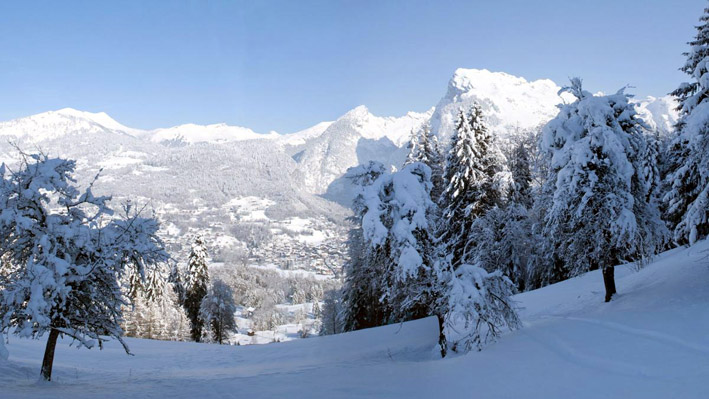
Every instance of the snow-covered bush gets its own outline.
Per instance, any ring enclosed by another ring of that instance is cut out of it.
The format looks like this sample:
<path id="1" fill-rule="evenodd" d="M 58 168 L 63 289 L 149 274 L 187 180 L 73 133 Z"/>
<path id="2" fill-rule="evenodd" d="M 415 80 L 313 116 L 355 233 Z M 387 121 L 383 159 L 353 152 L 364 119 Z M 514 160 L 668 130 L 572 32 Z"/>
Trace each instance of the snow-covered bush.
<path id="1" fill-rule="evenodd" d="M 514 306 L 509 296 L 515 290 L 512 282 L 499 271 L 489 272 L 478 266 L 467 264 L 463 264 L 451 273 L 443 302 L 446 310 L 443 329 L 448 347 L 453 351 L 466 352 L 475 349 L 479 350 L 485 345 L 498 337 L 503 327 L 507 327 L 513 329 L 521 326 Z"/>

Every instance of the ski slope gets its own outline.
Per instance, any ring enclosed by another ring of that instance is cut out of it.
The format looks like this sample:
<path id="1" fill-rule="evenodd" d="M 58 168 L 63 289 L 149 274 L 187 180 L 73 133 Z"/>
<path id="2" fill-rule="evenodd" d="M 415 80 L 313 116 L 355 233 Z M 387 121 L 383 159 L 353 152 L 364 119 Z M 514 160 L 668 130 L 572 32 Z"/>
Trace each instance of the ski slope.
<path id="1" fill-rule="evenodd" d="M 545 288 L 515 296 L 526 328 L 509 333 L 483 351 L 441 360 L 436 354 L 437 324 L 433 318 L 352 333 L 260 346 L 228 346 L 127 339 L 136 356 L 126 356 L 115 342 L 101 351 L 70 348 L 66 340 L 57 347 L 53 383 L 37 383 L 44 342 L 9 338 L 9 361 L 0 360 L 0 399 L 27 398 L 279 398 L 595 398 L 706 398 L 709 375 L 709 242 L 703 241 L 692 247 L 668 251 L 637 273 L 630 265 L 616 268 L 619 295 L 610 303 L 603 303 L 602 280 L 598 271 Z"/>

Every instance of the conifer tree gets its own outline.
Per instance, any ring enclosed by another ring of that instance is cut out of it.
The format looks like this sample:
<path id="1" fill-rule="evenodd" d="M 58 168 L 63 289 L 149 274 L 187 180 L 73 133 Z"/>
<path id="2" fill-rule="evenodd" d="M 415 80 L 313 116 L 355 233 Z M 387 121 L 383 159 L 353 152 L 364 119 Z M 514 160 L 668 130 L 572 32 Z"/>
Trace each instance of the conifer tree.
<path id="1" fill-rule="evenodd" d="M 322 322 L 321 326 L 320 335 L 329 335 L 341 333 L 345 331 L 349 331 L 360 328 L 364 328 L 357 324 L 348 326 L 344 323 L 348 322 L 345 318 L 347 313 L 351 313 L 348 309 L 352 305 L 344 306 L 341 293 L 337 290 L 330 290 L 324 293 L 321 321 Z M 352 320 L 348 321 L 352 324 Z"/>
<path id="2" fill-rule="evenodd" d="M 178 301 L 177 295 L 166 279 L 163 264 L 148 272 L 145 281 L 135 293 L 131 301 L 131 306 L 127 306 L 124 311 L 125 315 L 124 328 L 127 336 L 150 339 L 169 340 L 184 340 L 188 334 L 187 318 L 183 307 Z"/>
<path id="3" fill-rule="evenodd" d="M 434 204 L 430 198 L 431 183 L 430 178 L 431 171 L 427 165 L 417 162 L 406 166 L 400 171 L 382 176 L 365 192 L 366 210 L 362 219 L 365 249 L 381 253 L 380 263 L 384 270 L 377 277 L 379 286 L 383 287 L 383 293 L 379 299 L 385 306 L 385 322 L 390 323 L 415 319 L 435 314 L 436 309 L 432 307 L 440 294 L 436 260 L 434 256 L 433 217 L 436 213 Z"/>
<path id="4" fill-rule="evenodd" d="M 321 317 L 322 313 L 320 305 L 319 299 L 315 299 L 312 304 L 311 312 L 313 316 L 313 318 L 318 319 Z"/>
<path id="5" fill-rule="evenodd" d="M 431 198 L 437 201 L 443 191 L 443 162 L 440 148 L 438 138 L 432 131 L 429 123 L 425 123 L 419 130 L 412 131 L 412 137 L 409 146 L 409 152 L 406 160 L 405 165 L 416 162 L 420 162 L 426 164 L 431 170 L 431 181 L 432 185 L 431 194 Z"/>
<path id="6" fill-rule="evenodd" d="M 200 309 L 203 298 L 207 295 L 209 281 L 207 249 L 201 235 L 197 235 L 193 243 L 189 257 L 187 267 L 188 273 L 187 278 L 188 278 L 185 302 L 185 309 L 191 324 L 191 336 L 194 341 L 199 342 L 201 338 L 204 321 L 200 316 Z"/>
<path id="7" fill-rule="evenodd" d="M 678 244 L 691 244 L 709 234 L 709 136 L 709 84 L 707 80 L 709 69 L 709 8 L 706 8 L 697 29 L 697 35 L 689 44 L 692 48 L 684 55 L 688 58 L 681 70 L 690 76 L 691 82 L 682 84 L 672 93 L 679 101 L 680 118 L 677 124 L 677 134 L 670 144 L 669 155 L 670 164 L 666 181 L 667 191 L 662 200 L 664 217 L 672 231 L 674 241 Z"/>
<path id="8" fill-rule="evenodd" d="M 221 345 L 226 338 L 228 338 L 228 332 L 237 332 L 237 327 L 234 315 L 236 311 L 236 305 L 234 301 L 232 289 L 228 285 L 219 279 L 213 281 L 206 296 L 203 299 L 200 310 L 200 318 L 207 324 L 211 330 L 213 339 Z"/>
<path id="9" fill-rule="evenodd" d="M 594 96 L 581 88 L 581 79 L 574 78 L 565 90 L 576 96 L 577 101 L 561 107 L 560 114 L 545 127 L 541 145 L 551 156 L 550 186 L 554 188 L 550 208 L 546 214 L 545 236 L 552 242 L 550 246 L 557 249 L 552 255 L 560 261 L 571 276 L 601 268 L 606 289 L 606 302 L 615 294 L 614 266 L 628 260 L 645 258 L 655 253 L 662 240 L 655 230 L 659 224 L 659 213 L 647 200 L 647 183 L 642 174 L 640 156 L 644 147 L 644 123 L 638 116 L 627 95 L 621 89 L 617 94 L 606 96 Z"/>
<path id="10" fill-rule="evenodd" d="M 185 287 L 183 282 L 182 273 L 177 263 L 174 263 L 171 269 L 168 277 L 168 281 L 171 285 L 176 297 L 177 302 L 180 306 L 184 306 L 185 299 L 186 293 Z"/>
<path id="11" fill-rule="evenodd" d="M 474 219 L 483 215 L 490 209 L 501 204 L 502 196 L 496 174 L 502 170 L 502 157 L 484 123 L 482 111 L 478 104 L 474 104 L 467 114 L 460 109 L 456 127 L 447 156 L 444 177 L 445 188 L 441 197 L 440 205 L 445 228 L 441 235 L 441 239 L 451 257 L 454 268 L 471 256 L 467 247 L 469 243 L 468 235 Z"/>
<path id="12" fill-rule="evenodd" d="M 383 163 L 370 162 L 366 165 L 362 165 L 348 169 L 346 176 L 354 185 L 359 186 L 360 191 L 353 201 L 353 215 L 350 220 L 354 226 L 349 232 L 348 245 L 349 260 L 344 265 L 345 278 L 342 293 L 342 301 L 345 305 L 342 309 L 342 321 L 345 330 L 350 331 L 382 325 L 384 321 L 385 310 L 379 300 L 383 294 L 384 287 L 380 284 L 379 277 L 383 272 L 381 259 L 382 255 L 381 251 L 372 250 L 366 246 L 362 228 L 362 220 L 367 210 L 365 191 L 382 175 L 386 173 Z M 334 292 L 330 292 L 329 297 L 331 301 L 325 301 L 323 312 L 323 333 L 335 333 L 338 326 L 339 311 L 334 312 L 327 308 L 341 307 L 333 298 Z"/>
<path id="13" fill-rule="evenodd" d="M 521 205 L 526 209 L 530 209 L 533 203 L 531 186 L 532 182 L 532 175 L 530 165 L 528 149 L 522 140 L 515 147 L 510 164 L 510 169 L 512 180 L 507 197 L 508 203 L 512 203 Z"/>
<path id="14" fill-rule="evenodd" d="M 433 314 L 437 296 L 441 285 L 435 281 L 438 277 L 434 256 L 433 218 L 435 214 L 435 205 L 430 198 L 430 168 L 425 164 L 419 162 L 406 165 L 401 171 L 392 174 L 384 172 L 380 164 L 374 164 L 351 169 L 347 175 L 361 183 L 363 189 L 354 202 L 357 226 L 352 231 L 350 249 L 354 251 L 352 260 L 345 266 L 347 271 L 343 293 L 346 329 L 358 329 L 418 318 Z"/>

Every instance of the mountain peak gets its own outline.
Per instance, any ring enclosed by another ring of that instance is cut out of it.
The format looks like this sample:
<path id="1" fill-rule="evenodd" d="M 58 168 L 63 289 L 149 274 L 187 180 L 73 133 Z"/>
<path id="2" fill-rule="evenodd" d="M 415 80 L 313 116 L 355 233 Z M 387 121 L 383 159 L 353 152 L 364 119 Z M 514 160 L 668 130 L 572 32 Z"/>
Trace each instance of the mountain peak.
<path id="1" fill-rule="evenodd" d="M 360 119 L 371 115 L 371 114 L 368 108 L 364 105 L 359 105 L 346 113 L 341 117 L 338 119 Z"/>
<path id="2" fill-rule="evenodd" d="M 12 136 L 29 140 L 35 142 L 57 138 L 69 134 L 86 133 L 97 134 L 112 131 L 133 136 L 137 135 L 142 131 L 127 127 L 114 120 L 104 112 L 94 113 L 68 108 L 64 108 L 57 110 L 49 111 L 0 123 L 0 136 Z"/>
<path id="3" fill-rule="evenodd" d="M 558 94 L 560 87 L 548 79 L 529 81 L 524 78 L 501 72 L 493 72 L 486 69 L 471 69 L 459 68 L 455 72 L 449 82 L 447 93 L 440 101 L 431 119 L 432 129 L 437 132 L 443 140 L 447 140 L 454 130 L 458 109 L 469 107 L 473 102 L 481 105 L 491 130 L 496 134 L 506 136 L 518 129 L 524 130 L 533 129 L 553 118 L 558 112 L 557 104 L 563 103 L 563 99 Z"/>
<path id="4" fill-rule="evenodd" d="M 126 126 L 118 122 L 114 119 L 104 112 L 93 112 L 83 111 L 67 107 L 54 111 L 50 111 L 44 114 L 53 114 L 68 117 L 82 119 L 90 121 L 112 130 L 117 130 L 133 135 L 137 135 L 141 131 Z"/>
<path id="5" fill-rule="evenodd" d="M 538 91 L 559 90 L 559 88 L 551 79 L 541 79 L 533 81 L 529 81 L 522 77 L 515 76 L 504 72 L 493 72 L 486 69 L 474 69 L 458 68 L 455 72 L 449 83 L 449 95 L 452 91 L 456 94 L 473 91 L 490 96 L 508 95 L 530 90 Z"/>

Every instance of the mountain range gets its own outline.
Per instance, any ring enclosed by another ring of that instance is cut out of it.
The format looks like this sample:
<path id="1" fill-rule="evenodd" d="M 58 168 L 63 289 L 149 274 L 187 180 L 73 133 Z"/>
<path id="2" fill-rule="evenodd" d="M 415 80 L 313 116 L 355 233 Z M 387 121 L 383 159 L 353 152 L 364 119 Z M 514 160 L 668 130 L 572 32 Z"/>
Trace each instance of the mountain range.
<path id="1" fill-rule="evenodd" d="M 161 217 L 166 225 L 168 238 L 179 248 L 185 246 L 182 237 L 198 230 L 210 233 L 217 247 L 246 247 L 246 243 L 232 237 L 234 225 L 246 220 L 267 223 L 270 239 L 291 243 L 280 252 L 296 251 L 299 244 L 312 247 L 328 242 L 343 243 L 345 220 L 352 190 L 341 177 L 348 168 L 374 159 L 394 168 L 400 167 L 405 158 L 410 134 L 428 122 L 444 144 L 451 137 L 458 110 L 475 102 L 481 104 L 491 131 L 503 142 L 519 134 L 537 129 L 557 114 L 557 104 L 573 101 L 554 81 L 546 79 L 531 81 L 504 73 L 473 69 L 457 69 L 450 80 L 444 95 L 435 107 L 423 112 L 410 112 L 400 117 L 376 117 L 364 106 L 357 107 L 334 121 L 321 122 L 310 128 L 290 134 L 258 133 L 248 128 L 223 124 L 200 125 L 190 124 L 154 130 L 145 130 L 127 127 L 103 112 L 94 113 L 65 108 L 0 123 L 0 160 L 12 165 L 18 158 L 17 147 L 30 151 L 38 149 L 50 154 L 77 159 L 79 181 L 86 183 L 101 170 L 101 177 L 96 185 L 97 193 L 117 193 L 117 199 L 129 198 L 148 203 Z M 674 99 L 668 96 L 636 100 L 639 112 L 651 128 L 663 135 L 669 134 L 677 118 Z M 320 241 L 305 236 L 316 230 L 325 232 Z M 294 219 L 300 227 L 293 231 Z"/>

